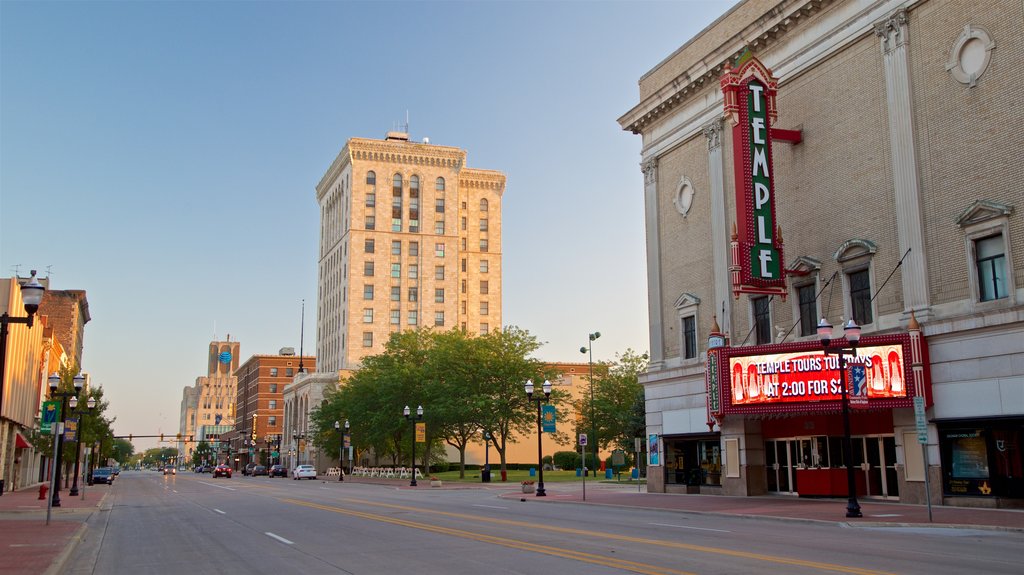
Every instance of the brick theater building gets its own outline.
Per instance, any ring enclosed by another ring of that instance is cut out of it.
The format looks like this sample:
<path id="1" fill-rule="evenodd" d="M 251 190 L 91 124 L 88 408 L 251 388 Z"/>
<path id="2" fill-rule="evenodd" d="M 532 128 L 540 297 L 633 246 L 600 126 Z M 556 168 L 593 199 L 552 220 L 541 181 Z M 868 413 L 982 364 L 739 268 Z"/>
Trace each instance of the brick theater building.
<path id="1" fill-rule="evenodd" d="M 1016 89 L 1024 79 L 1024 6 L 1018 0 L 956 1 L 745 0 L 647 72 L 639 81 L 639 103 L 618 120 L 623 129 L 641 135 L 647 234 L 651 365 L 641 380 L 645 388 L 651 491 L 743 495 L 847 496 L 847 467 L 852 465 L 858 497 L 938 504 L 998 507 L 1024 507 L 1024 236 L 1020 121 L 1023 109 Z M 837 327 L 831 343 L 849 348 L 841 361 L 855 366 L 840 376 L 840 355 L 826 353 L 816 329 L 821 318 Z M 854 351 L 843 337 L 842 326 L 852 319 L 863 331 Z M 849 406 L 849 434 L 843 428 L 843 405 Z"/>

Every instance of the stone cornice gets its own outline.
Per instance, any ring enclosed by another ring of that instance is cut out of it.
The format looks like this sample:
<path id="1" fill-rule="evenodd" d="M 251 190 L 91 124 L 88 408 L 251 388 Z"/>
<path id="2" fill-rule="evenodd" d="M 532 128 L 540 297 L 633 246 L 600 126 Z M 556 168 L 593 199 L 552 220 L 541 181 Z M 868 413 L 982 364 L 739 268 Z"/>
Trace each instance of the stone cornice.
<path id="1" fill-rule="evenodd" d="M 459 184 L 461 187 L 493 190 L 500 196 L 503 194 L 507 177 L 501 172 L 491 170 L 469 169 L 465 169 L 459 173 Z"/>
<path id="2" fill-rule="evenodd" d="M 662 117 L 695 94 L 718 82 L 719 77 L 730 68 L 735 60 L 744 50 L 749 49 L 756 53 L 763 51 L 810 16 L 814 15 L 834 0 L 783 0 L 700 60 L 618 119 L 621 128 L 639 135 L 646 126 Z"/>
<path id="3" fill-rule="evenodd" d="M 439 167 L 460 170 L 465 166 L 466 152 L 458 147 L 442 146 L 406 141 L 397 141 L 350 138 L 316 186 L 318 200 L 325 194 L 327 189 L 345 167 L 354 161 L 370 161 L 406 165 Z"/>

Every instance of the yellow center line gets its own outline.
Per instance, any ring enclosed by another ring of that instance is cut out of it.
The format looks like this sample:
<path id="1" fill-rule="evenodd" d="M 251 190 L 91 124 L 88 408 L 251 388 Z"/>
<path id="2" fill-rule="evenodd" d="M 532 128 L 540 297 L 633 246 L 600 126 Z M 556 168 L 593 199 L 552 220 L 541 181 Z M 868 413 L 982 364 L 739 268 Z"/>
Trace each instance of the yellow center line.
<path id="1" fill-rule="evenodd" d="M 807 567 L 818 570 L 861 575 L 892 575 L 885 572 L 862 568 L 734 550 L 653 539 L 635 537 L 578 529 L 552 526 L 512 520 L 491 518 L 459 513 L 440 511 L 395 504 L 382 503 L 356 499 L 342 499 L 343 502 L 413 512 L 444 516 L 464 520 L 495 524 L 510 527 L 519 527 L 571 535 L 612 540 L 617 541 L 693 551 L 793 566 Z M 317 504 L 293 499 L 281 499 L 281 501 L 331 511 L 363 517 L 370 519 L 401 524 L 400 520 L 342 508 Z M 435 530 L 435 526 L 408 522 L 410 527 Z M 500 539 L 503 545 L 508 540 Z"/>
<path id="2" fill-rule="evenodd" d="M 280 499 L 284 502 L 386 523 L 492 544 L 514 549 L 544 554 L 598 565 L 626 570 L 647 575 L 696 575 L 691 572 L 635 562 L 609 557 L 596 557 L 572 550 L 541 545 L 528 542 L 444 527 L 347 509 L 291 499 Z"/>

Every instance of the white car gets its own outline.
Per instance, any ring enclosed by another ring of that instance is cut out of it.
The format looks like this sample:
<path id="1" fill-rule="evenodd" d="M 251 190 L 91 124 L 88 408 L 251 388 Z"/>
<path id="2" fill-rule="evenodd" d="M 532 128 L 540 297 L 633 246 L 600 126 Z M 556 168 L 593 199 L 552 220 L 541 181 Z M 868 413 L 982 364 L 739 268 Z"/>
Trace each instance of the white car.
<path id="1" fill-rule="evenodd" d="M 302 479 L 303 478 L 316 479 L 317 475 L 314 466 L 310 465 L 299 465 L 292 470 L 292 476 L 294 480 Z"/>

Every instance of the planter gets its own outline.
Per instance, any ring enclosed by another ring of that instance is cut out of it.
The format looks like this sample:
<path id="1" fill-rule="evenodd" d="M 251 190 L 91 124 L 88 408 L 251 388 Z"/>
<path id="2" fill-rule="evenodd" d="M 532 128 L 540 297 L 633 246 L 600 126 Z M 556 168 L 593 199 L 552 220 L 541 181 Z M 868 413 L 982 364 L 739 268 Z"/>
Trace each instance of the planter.
<path id="1" fill-rule="evenodd" d="M 535 486 L 531 484 L 532 485 L 522 485 L 522 492 L 525 494 L 531 494 L 535 492 Z"/>
<path id="2" fill-rule="evenodd" d="M 442 485 L 442 481 L 438 480 L 431 480 L 430 482 L 430 486 L 433 487 L 441 487 Z"/>

